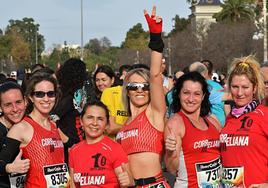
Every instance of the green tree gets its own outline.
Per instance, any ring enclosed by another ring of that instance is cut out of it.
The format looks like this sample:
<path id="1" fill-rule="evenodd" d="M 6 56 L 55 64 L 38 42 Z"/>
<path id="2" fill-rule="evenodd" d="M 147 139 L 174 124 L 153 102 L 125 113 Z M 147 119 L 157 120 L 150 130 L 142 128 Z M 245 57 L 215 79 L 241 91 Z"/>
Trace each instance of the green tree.
<path id="1" fill-rule="evenodd" d="M 254 9 L 252 5 L 249 1 L 250 0 L 227 0 L 223 2 L 225 3 L 221 5 L 222 9 L 220 12 L 215 14 L 214 17 L 217 21 L 226 23 L 231 22 L 231 23 L 240 22 L 248 20 L 253 20 L 255 17 Z"/>
<path id="2" fill-rule="evenodd" d="M 56 68 L 58 63 L 60 64 L 62 63 L 61 58 L 61 52 L 58 48 L 54 48 L 52 54 L 51 52 L 50 56 L 46 57 L 43 58 L 43 63 L 52 68 L 53 69 L 55 69 Z"/>
<path id="3" fill-rule="evenodd" d="M 17 32 L 18 29 L 14 27 L 11 29 L 10 29 L 8 33 L 4 35 L 0 35 L 0 59 L 3 60 L 7 60 L 9 59 L 18 66 L 20 66 L 27 63 L 29 61 L 30 55 L 29 44 L 26 42 L 21 34 Z"/>
<path id="4" fill-rule="evenodd" d="M 29 44 L 30 50 L 30 60 L 32 64 L 35 60 L 36 54 L 36 40 L 37 42 L 37 51 L 38 57 L 40 60 L 41 54 L 45 48 L 44 41 L 45 41 L 43 36 L 40 34 L 39 33 L 39 24 L 36 24 L 33 18 L 24 18 L 21 20 L 9 20 L 9 24 L 7 27 L 7 34 L 10 33 L 11 29 L 15 29 L 17 33 L 21 34 L 25 41 Z"/>
<path id="5" fill-rule="evenodd" d="M 88 70 L 93 71 L 95 67 L 96 64 L 103 65 L 105 64 L 110 66 L 114 68 L 118 67 L 118 63 L 120 48 L 116 47 L 109 47 L 109 48 L 99 55 L 92 53 L 87 56 L 86 56 L 84 60 L 87 66 Z"/>
<path id="6" fill-rule="evenodd" d="M 23 36 L 19 33 L 17 33 L 17 29 L 13 28 L 12 28 L 8 35 L 10 36 L 11 40 L 11 44 L 10 55 L 12 56 L 13 60 L 17 66 L 25 65 L 25 64 L 27 65 L 28 60 L 29 62 L 30 55 L 30 51 L 29 44 L 24 40 Z"/>
<path id="7" fill-rule="evenodd" d="M 107 49 L 111 47 L 111 41 L 106 37 L 102 37 L 100 40 L 101 45 L 103 49 Z"/>
<path id="8" fill-rule="evenodd" d="M 122 44 L 122 47 L 125 48 L 136 49 L 136 50 L 140 49 L 144 49 L 147 48 L 148 42 L 149 33 L 144 31 L 144 30 L 141 23 L 139 23 L 135 25 L 127 32 L 125 40 Z"/>
<path id="9" fill-rule="evenodd" d="M 89 50 L 90 52 L 94 54 L 99 55 L 102 53 L 102 49 L 101 42 L 96 38 L 92 39 L 91 38 L 87 44 L 86 44 L 84 48 Z"/>
<path id="10" fill-rule="evenodd" d="M 174 34 L 178 32 L 180 32 L 186 30 L 188 25 L 190 24 L 190 20 L 185 18 L 180 18 L 179 14 L 178 16 L 177 14 L 173 19 L 174 23 L 174 27 L 171 32 L 170 34 Z"/>
<path id="11" fill-rule="evenodd" d="M 2 35 L 1 37 L 0 35 L 0 60 L 3 60 L 7 59 L 10 53 L 11 49 L 11 39 L 10 37 L 6 35 Z"/>

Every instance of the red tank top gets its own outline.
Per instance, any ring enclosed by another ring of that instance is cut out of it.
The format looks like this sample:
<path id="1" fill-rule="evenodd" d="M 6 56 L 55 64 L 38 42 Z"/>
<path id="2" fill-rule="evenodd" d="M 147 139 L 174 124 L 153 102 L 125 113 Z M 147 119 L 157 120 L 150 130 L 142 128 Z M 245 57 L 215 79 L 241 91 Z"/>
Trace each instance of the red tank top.
<path id="1" fill-rule="evenodd" d="M 125 125 L 117 135 L 116 139 L 122 146 L 122 147 L 127 154 L 131 154 L 141 152 L 153 152 L 161 155 L 163 150 L 163 132 L 160 131 L 153 127 L 151 123 L 149 121 L 145 113 L 145 111 L 144 111 L 138 115 L 130 124 Z"/>
<path id="2" fill-rule="evenodd" d="M 205 117 L 204 120 L 209 128 L 206 130 L 201 130 L 195 127 L 185 114 L 181 112 L 177 113 L 182 117 L 185 127 L 185 134 L 182 140 L 182 149 L 180 153 L 180 159 L 178 172 L 176 180 L 176 185 L 185 185 L 181 187 L 215 187 L 219 186 L 219 172 L 221 167 L 219 145 L 220 147 L 219 137 L 219 133 L 213 124 L 211 124 Z"/>
<path id="3" fill-rule="evenodd" d="M 32 119 L 28 117 L 25 117 L 24 120 L 32 126 L 34 131 L 33 136 L 31 140 L 28 145 L 22 148 L 23 152 L 23 157 L 30 159 L 30 168 L 27 175 L 25 184 L 25 188 L 29 187 L 32 188 L 38 187 L 39 188 L 43 187 L 47 187 L 43 167 L 46 166 L 56 164 L 60 164 L 64 163 L 64 155 L 63 144 L 59 135 L 59 133 L 55 125 L 51 122 L 51 131 L 45 129 L 40 125 Z"/>

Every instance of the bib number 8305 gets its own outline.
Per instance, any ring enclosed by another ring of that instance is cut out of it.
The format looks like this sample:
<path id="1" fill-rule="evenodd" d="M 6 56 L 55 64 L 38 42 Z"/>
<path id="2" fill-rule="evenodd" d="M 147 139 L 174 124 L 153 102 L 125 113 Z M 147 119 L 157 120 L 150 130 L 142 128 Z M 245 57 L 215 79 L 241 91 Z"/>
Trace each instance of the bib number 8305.
<path id="1" fill-rule="evenodd" d="M 68 182 L 68 179 L 66 173 L 62 173 L 58 174 L 55 174 L 51 175 L 51 181 L 53 186 L 58 185 L 64 184 Z"/>

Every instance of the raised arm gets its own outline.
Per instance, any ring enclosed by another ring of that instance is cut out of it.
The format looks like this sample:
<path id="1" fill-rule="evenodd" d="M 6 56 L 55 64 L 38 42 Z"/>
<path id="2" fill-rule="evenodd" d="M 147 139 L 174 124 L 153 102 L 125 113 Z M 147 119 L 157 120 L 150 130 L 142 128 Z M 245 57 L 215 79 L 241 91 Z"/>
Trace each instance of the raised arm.
<path id="1" fill-rule="evenodd" d="M 162 75 L 161 70 L 162 58 L 162 54 L 164 46 L 164 45 L 163 41 L 161 37 L 162 29 L 162 18 L 156 15 L 156 8 L 154 5 L 151 16 L 148 14 L 147 10 L 144 10 L 144 14 L 147 21 L 150 32 L 150 42 L 148 46 L 152 51 L 151 55 L 150 72 L 150 86 L 151 104 L 153 113 L 157 112 L 157 116 L 164 116 L 165 114 L 166 109 L 164 93 Z"/>

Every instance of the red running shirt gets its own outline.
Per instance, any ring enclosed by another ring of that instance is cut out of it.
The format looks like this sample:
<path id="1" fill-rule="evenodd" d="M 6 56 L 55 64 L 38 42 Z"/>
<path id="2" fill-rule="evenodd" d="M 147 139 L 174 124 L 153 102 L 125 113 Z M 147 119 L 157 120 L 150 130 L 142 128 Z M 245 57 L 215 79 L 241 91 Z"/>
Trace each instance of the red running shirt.
<path id="1" fill-rule="evenodd" d="M 115 142 L 106 136 L 100 141 L 94 144 L 87 144 L 87 141 L 82 141 L 72 147 L 69 153 L 69 167 L 73 169 L 74 175 L 74 182 L 76 187 L 91 188 L 97 188 L 101 187 L 106 188 L 120 188 L 114 169 L 122 165 L 122 163 L 128 163 L 127 156 L 119 144 Z"/>
<path id="2" fill-rule="evenodd" d="M 221 152 L 223 167 L 223 182 L 226 187 L 248 187 L 252 184 L 258 184 L 267 182 L 268 178 L 268 112 L 268 108 L 262 105 L 260 105 L 253 111 L 243 115 L 238 118 L 230 115 L 227 118 L 225 126 L 222 130 L 220 135 L 221 145 Z"/>
<path id="3" fill-rule="evenodd" d="M 161 155 L 163 151 L 163 132 L 161 132 L 152 126 L 147 117 L 145 111 L 144 111 L 138 115 L 130 124 L 126 124 L 117 135 L 116 138 L 117 142 L 119 142 L 123 148 L 125 152 L 129 155 L 130 154 L 142 152 L 153 152 Z"/>
<path id="4" fill-rule="evenodd" d="M 215 126 L 209 122 L 206 118 L 204 119 L 208 126 L 208 130 L 203 130 L 197 129 L 183 113 L 179 112 L 178 114 L 182 117 L 184 123 L 185 129 L 185 134 L 182 140 L 182 147 L 180 152 L 179 161 L 179 168 L 177 174 L 175 185 L 174 187 L 220 187 L 220 174 L 219 174 L 221 167 L 219 145 L 220 147 L 219 137 L 219 133 Z"/>
<path id="5" fill-rule="evenodd" d="M 30 124 L 33 128 L 34 132 L 31 140 L 28 145 L 22 148 L 24 158 L 28 158 L 30 161 L 30 168 L 27 175 L 26 180 L 24 187 L 27 188 L 40 188 L 47 187 L 46 179 L 44 173 L 44 167 L 52 165 L 60 164 L 64 163 L 64 157 L 63 144 L 59 135 L 59 133 L 55 125 L 51 122 L 51 131 L 45 129 L 40 125 L 29 117 L 25 117 L 23 120 Z"/>

